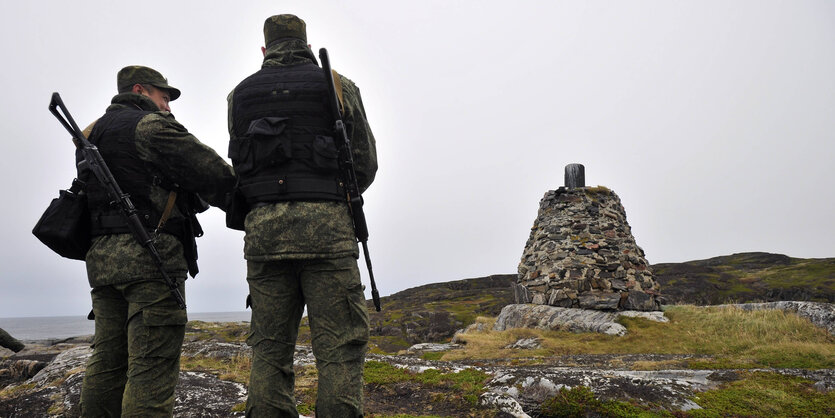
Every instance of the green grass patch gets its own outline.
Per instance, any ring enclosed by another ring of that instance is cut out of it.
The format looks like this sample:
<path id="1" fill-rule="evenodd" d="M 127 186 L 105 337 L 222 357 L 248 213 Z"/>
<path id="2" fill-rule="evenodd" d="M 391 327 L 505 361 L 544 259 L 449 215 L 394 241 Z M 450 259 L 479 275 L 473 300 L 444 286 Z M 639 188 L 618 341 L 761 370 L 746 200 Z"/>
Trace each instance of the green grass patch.
<path id="1" fill-rule="evenodd" d="M 439 360 L 444 356 L 445 352 L 427 352 L 422 354 L 421 358 L 425 360 L 427 360 L 434 361 Z"/>
<path id="2" fill-rule="evenodd" d="M 248 385 L 251 368 L 251 358 L 241 355 L 231 358 L 223 358 L 205 357 L 201 356 L 193 357 L 182 356 L 180 360 L 180 369 L 186 371 L 197 371 L 211 373 L 215 375 L 220 379 Z"/>
<path id="3" fill-rule="evenodd" d="M 404 369 L 392 366 L 386 363 L 375 361 L 366 361 L 364 372 L 364 380 L 366 384 L 373 384 L 386 385 L 401 382 L 414 382 L 432 388 L 443 388 L 446 392 L 458 394 L 472 406 L 477 405 L 479 395 L 484 392 L 484 383 L 489 379 L 489 375 L 479 370 L 469 368 L 456 372 L 446 373 L 436 369 L 430 369 L 420 373 L 412 373 Z"/>
<path id="4" fill-rule="evenodd" d="M 580 386 L 571 389 L 561 388 L 555 396 L 546 400 L 541 406 L 541 416 L 550 418 L 567 417 L 637 417 L 672 417 L 672 414 L 662 410 L 651 411 L 648 407 L 643 407 L 620 401 L 603 401 L 596 398 L 594 394 L 588 387 Z"/>
<path id="5" fill-rule="evenodd" d="M 297 405 L 297 409 L 298 413 L 302 415 L 309 416 L 313 415 L 315 411 L 315 406 L 313 405 L 302 403 L 304 404 Z"/>
<path id="6" fill-rule="evenodd" d="M 797 377 L 761 372 L 743 372 L 742 379 L 722 385 L 720 388 L 700 393 L 692 400 L 705 409 L 688 411 L 685 416 L 696 417 L 757 416 L 767 417 L 812 417 L 835 416 L 835 391 L 820 393 L 812 387 L 813 382 Z"/>
<path id="7" fill-rule="evenodd" d="M 229 322 L 225 323 L 217 322 L 189 321 L 187 325 L 188 334 L 195 337 L 199 340 L 206 340 L 210 339 L 225 342 L 244 342 L 249 331 L 250 325 L 246 322 Z"/>

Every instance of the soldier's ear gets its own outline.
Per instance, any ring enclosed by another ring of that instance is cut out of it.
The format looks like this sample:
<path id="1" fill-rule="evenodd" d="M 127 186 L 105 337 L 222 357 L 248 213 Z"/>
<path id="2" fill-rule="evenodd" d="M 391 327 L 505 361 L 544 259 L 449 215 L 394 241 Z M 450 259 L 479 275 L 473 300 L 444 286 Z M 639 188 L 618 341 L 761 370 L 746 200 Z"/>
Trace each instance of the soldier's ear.
<path id="1" fill-rule="evenodd" d="M 134 93 L 138 94 L 142 94 L 142 91 L 145 89 L 139 84 L 134 84 L 131 90 Z"/>
<path id="2" fill-rule="evenodd" d="M 262 54 L 264 57 L 266 54 L 266 49 L 263 45 L 261 48 Z"/>

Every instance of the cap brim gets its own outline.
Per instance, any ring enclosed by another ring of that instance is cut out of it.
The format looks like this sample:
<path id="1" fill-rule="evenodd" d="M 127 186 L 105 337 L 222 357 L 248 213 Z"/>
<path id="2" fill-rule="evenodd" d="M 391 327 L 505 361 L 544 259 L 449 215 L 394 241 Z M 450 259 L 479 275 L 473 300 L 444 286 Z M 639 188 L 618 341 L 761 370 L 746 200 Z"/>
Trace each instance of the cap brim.
<path id="1" fill-rule="evenodd" d="M 167 84 L 156 84 L 152 83 L 150 84 L 154 86 L 168 91 L 170 96 L 169 98 L 171 102 L 172 101 L 176 100 L 181 94 L 180 90 Z"/>

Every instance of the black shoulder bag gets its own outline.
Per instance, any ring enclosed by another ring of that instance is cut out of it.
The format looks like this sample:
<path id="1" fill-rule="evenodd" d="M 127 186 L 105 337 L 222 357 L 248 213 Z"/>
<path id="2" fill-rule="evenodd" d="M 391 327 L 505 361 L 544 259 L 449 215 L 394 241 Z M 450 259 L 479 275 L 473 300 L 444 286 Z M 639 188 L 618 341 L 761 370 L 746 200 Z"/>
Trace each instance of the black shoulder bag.
<path id="1" fill-rule="evenodd" d="M 43 243 L 59 255 L 71 259 L 84 260 L 91 243 L 90 230 L 90 216 L 87 206 L 87 198 L 83 191 L 84 184 L 75 178 L 69 190 L 59 190 L 59 196 L 52 201 L 31 232 Z"/>

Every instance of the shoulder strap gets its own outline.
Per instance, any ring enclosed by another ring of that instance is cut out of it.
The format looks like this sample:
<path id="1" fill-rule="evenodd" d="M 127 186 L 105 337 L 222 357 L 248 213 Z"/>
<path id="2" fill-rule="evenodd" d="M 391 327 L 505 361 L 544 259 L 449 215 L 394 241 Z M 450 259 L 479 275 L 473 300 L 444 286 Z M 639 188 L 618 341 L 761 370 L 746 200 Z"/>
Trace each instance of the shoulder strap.
<path id="1" fill-rule="evenodd" d="M 83 134 L 85 138 L 89 139 L 91 133 L 98 119 L 91 123 L 83 130 L 82 134 Z M 75 143 L 77 148 L 81 146 L 78 144 L 76 139 L 74 138 L 73 137 L 73 142 Z"/>
<path id="2" fill-rule="evenodd" d="M 340 106 L 340 114 L 344 114 L 344 106 L 343 93 L 340 75 L 336 71 L 332 69 L 333 78 L 335 86 L 336 94 L 337 94 Z"/>

